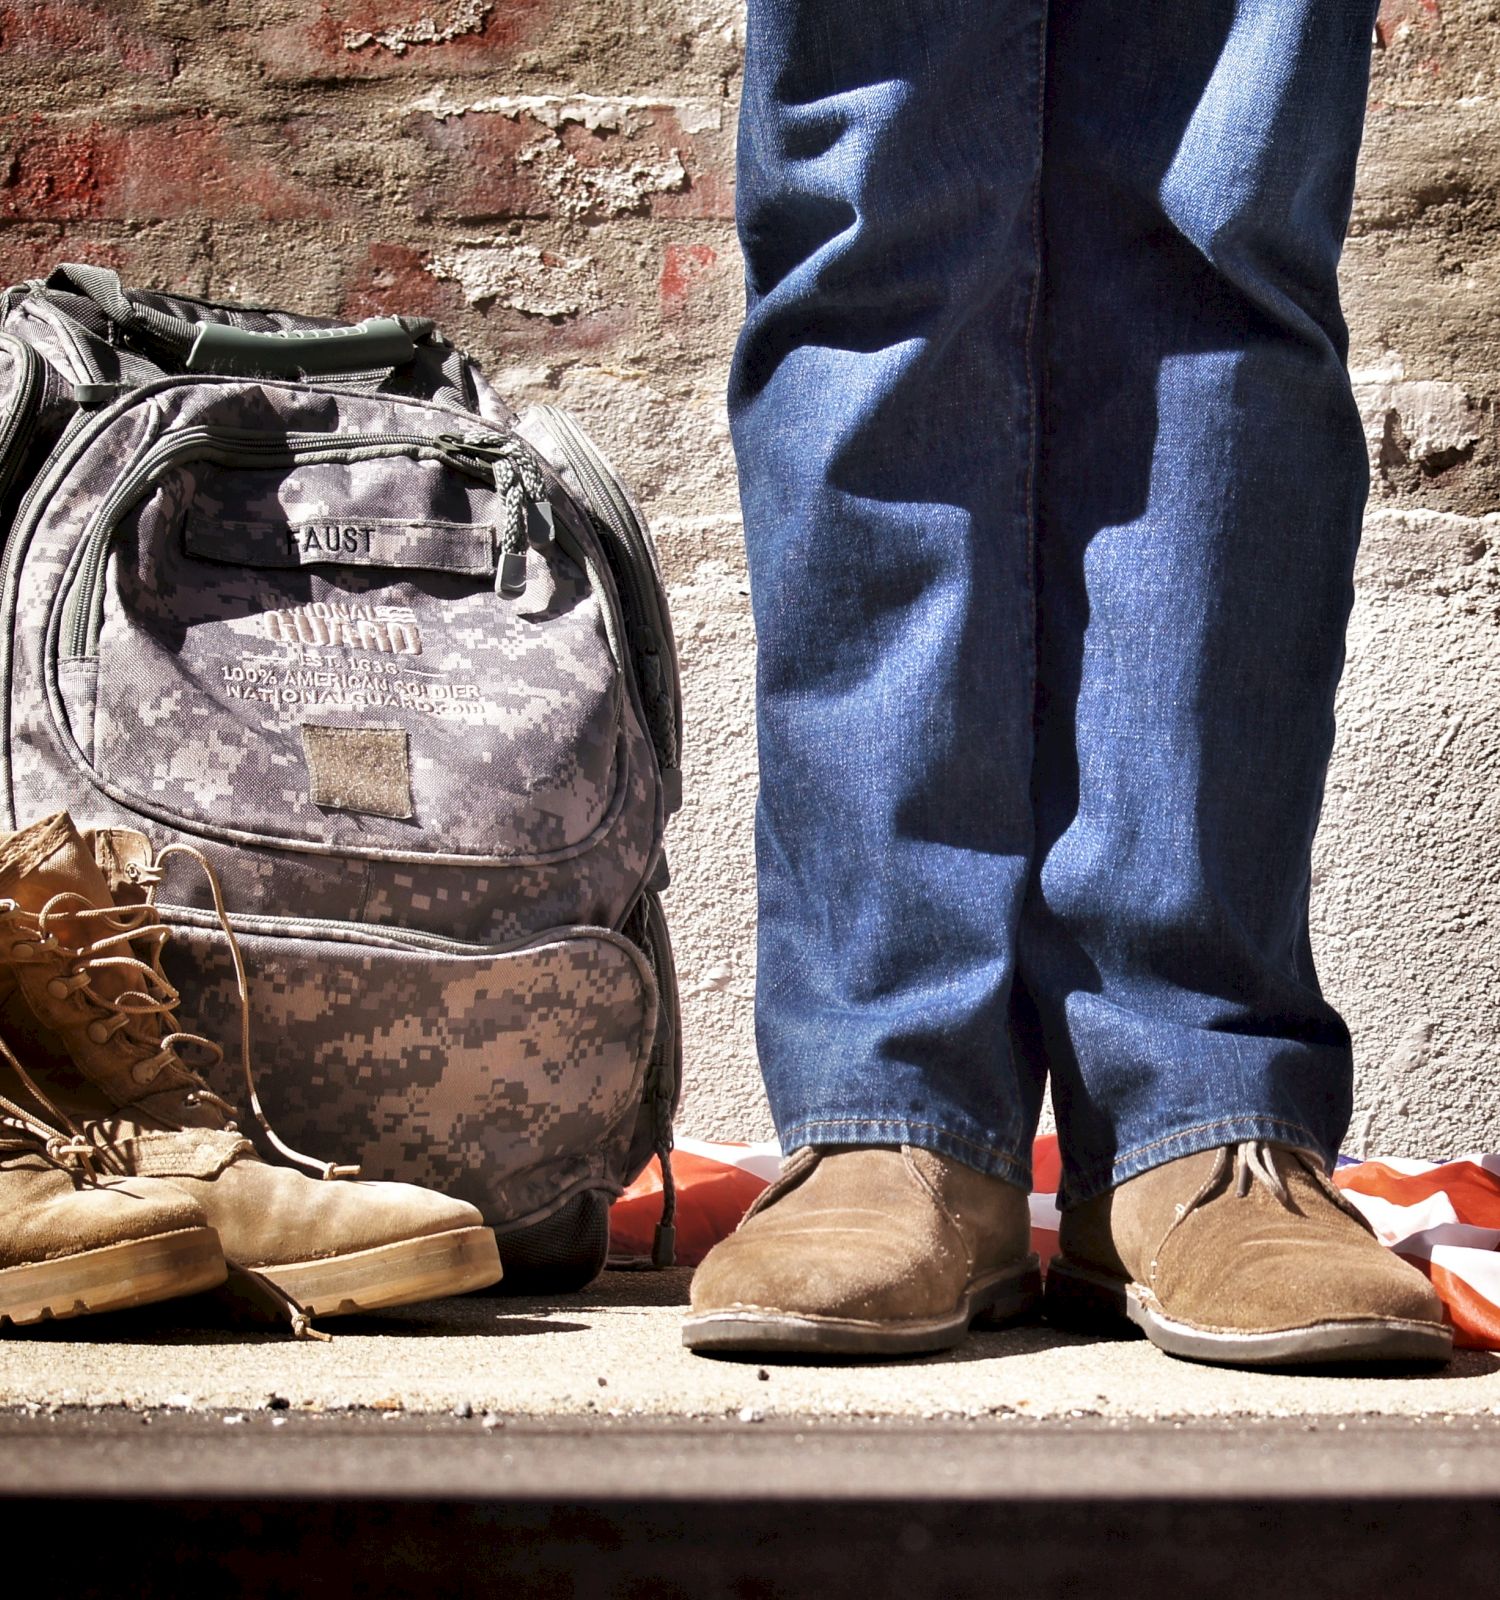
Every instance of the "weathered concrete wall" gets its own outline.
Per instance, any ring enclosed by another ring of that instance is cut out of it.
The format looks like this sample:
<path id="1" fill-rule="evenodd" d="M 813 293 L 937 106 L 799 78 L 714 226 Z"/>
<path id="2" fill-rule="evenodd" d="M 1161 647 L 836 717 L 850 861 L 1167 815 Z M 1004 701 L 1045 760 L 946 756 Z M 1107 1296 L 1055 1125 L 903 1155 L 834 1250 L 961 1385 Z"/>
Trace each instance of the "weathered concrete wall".
<path id="1" fill-rule="evenodd" d="M 687 998 L 690 1080 L 683 1125 L 696 1134 L 754 1137 L 770 1131 L 754 1064 L 750 1001 L 753 987 L 751 631 L 721 390 L 741 295 L 731 219 L 732 141 L 742 24 L 737 0 L 151 0 L 129 8 L 84 0 L 0 3 L 0 278 L 29 277 L 59 259 L 102 259 L 134 281 L 356 316 L 387 306 L 430 314 L 482 357 L 516 401 L 542 395 L 578 409 L 639 490 L 664 549 L 684 656 L 690 730 L 686 809 L 674 827 L 672 912 Z M 1495 552 L 1500 380 L 1500 5 L 1467 0 L 1388 0 L 1347 276 L 1356 368 L 1377 472 L 1338 754 L 1319 857 L 1318 936 L 1327 983 L 1353 1020 L 1362 1060 L 1360 1136 L 1386 1149 L 1500 1145 L 1500 1065 L 1488 1021 L 1500 984 L 1500 910 L 1500 553 Z"/>
<path id="2" fill-rule="evenodd" d="M 1493 1020 L 1500 997 L 1500 516 L 1500 6 L 1486 0 L 1387 1 L 1382 15 L 1364 156 L 1345 269 L 1353 370 L 1371 447 L 1372 489 L 1340 715 L 1340 732 L 1318 851 L 1315 933 L 1325 986 L 1347 1012 L 1359 1049 L 1358 1106 L 1350 1147 L 1416 1153 L 1500 1147 L 1500 1052 Z"/>

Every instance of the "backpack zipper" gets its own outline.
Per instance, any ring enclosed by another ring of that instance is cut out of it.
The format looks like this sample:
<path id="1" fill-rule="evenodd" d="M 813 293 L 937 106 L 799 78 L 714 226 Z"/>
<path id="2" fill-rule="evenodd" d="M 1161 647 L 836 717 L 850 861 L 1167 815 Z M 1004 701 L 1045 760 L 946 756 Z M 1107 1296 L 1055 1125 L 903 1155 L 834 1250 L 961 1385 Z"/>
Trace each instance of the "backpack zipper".
<path id="1" fill-rule="evenodd" d="M 265 937 L 311 938 L 340 943 L 465 956 L 504 956 L 582 936 L 601 937 L 628 949 L 652 968 L 653 964 L 632 940 L 610 928 L 585 924 L 562 925 L 501 943 L 477 943 L 385 924 L 361 924 L 338 920 L 236 912 L 232 918 L 236 932 Z M 204 931 L 218 931 L 221 925 L 212 911 L 160 901 L 155 907 L 169 923 Z"/>
<path id="2" fill-rule="evenodd" d="M 103 579 L 109 544 L 121 514 L 152 481 L 175 466 L 191 460 L 211 460 L 226 466 L 304 465 L 327 461 L 341 462 L 410 453 L 416 458 L 436 459 L 482 480 L 493 476 L 487 464 L 453 448 L 468 442 L 451 436 L 404 434 L 347 434 L 293 433 L 269 440 L 254 432 L 220 428 L 184 429 L 150 450 L 113 488 L 85 537 L 86 548 L 61 622 L 67 657 L 76 659 L 96 654 L 102 617 Z"/>
<path id="3" fill-rule="evenodd" d="M 37 407 L 43 380 L 43 361 L 32 347 L 13 335 L 3 334 L 0 340 L 14 349 L 19 369 L 19 379 L 10 404 L 0 425 L 0 506 L 9 494 L 22 464 L 37 422 Z"/>
<path id="4" fill-rule="evenodd" d="M 630 634 L 642 663 L 643 693 L 647 703 L 648 725 L 658 754 L 669 813 L 680 809 L 682 717 L 680 679 L 670 621 L 661 600 L 661 572 L 656 552 L 641 518 L 608 461 L 568 413 L 551 405 L 540 405 L 532 411 L 574 475 L 601 535 L 618 549 L 620 558 L 611 564 L 635 625 Z"/>
<path id="5" fill-rule="evenodd" d="M 660 1164 L 663 1187 L 662 1212 L 653 1234 L 652 1263 L 657 1269 L 675 1265 L 675 1228 L 676 1192 L 671 1159 L 674 1146 L 674 1120 L 681 1087 L 681 1024 L 680 999 L 668 926 L 656 891 L 646 890 L 642 902 L 643 925 L 649 946 L 648 957 L 658 988 L 659 1018 L 669 1018 L 673 1034 L 666 1051 L 659 1054 L 654 1044 L 642 1097 L 650 1106 L 654 1123 L 655 1150 Z"/>

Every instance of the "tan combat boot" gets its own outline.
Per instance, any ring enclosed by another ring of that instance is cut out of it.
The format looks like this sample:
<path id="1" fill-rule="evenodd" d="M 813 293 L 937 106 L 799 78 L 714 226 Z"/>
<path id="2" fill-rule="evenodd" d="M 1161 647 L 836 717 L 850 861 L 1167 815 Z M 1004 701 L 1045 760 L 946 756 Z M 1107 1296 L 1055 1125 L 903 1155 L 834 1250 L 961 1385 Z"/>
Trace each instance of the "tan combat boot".
<path id="1" fill-rule="evenodd" d="M 0 843 L 0 1016 L 45 1094 L 73 1118 L 90 1120 L 88 1132 L 102 1163 L 121 1175 L 163 1178 L 199 1206 L 217 1232 L 230 1265 L 258 1273 L 310 1314 L 334 1315 L 375 1309 L 486 1287 L 502 1275 L 495 1238 L 473 1206 L 412 1185 L 341 1181 L 356 1169 L 323 1166 L 321 1180 L 261 1159 L 233 1121 L 233 1110 L 182 1057 L 184 1046 L 223 1055 L 209 1040 L 171 1030 L 178 997 L 161 971 L 160 951 L 168 935 L 145 889 L 137 904 L 116 904 L 98 862 L 65 814 L 34 824 Z M 151 882 L 161 875 L 154 862 L 141 876 Z M 239 952 L 223 920 L 243 983 Z M 121 834 L 108 834 L 118 857 Z M 216 903 L 223 911 L 216 880 L 210 872 Z"/>
<path id="2" fill-rule="evenodd" d="M 1316 1156 L 1280 1145 L 1248 1142 L 1183 1157 L 1155 1168 L 1061 1215 L 1060 1252 L 1048 1268 L 1046 1304 L 1047 1318 L 1063 1328 L 1088 1332 L 1143 1333 L 1161 1349 L 1178 1357 L 1233 1366 L 1309 1366 L 1444 1362 L 1453 1344 L 1440 1301 L 1422 1274 L 1380 1245 L 1361 1216 L 1326 1178 Z"/>
<path id="3" fill-rule="evenodd" d="M 0 1298 L 0 1323 L 23 1325 L 89 1313 L 115 1311 L 202 1291 L 222 1283 L 227 1271 L 219 1242 L 199 1206 L 167 1184 L 153 1180 L 100 1180 L 92 1174 L 92 1149 L 71 1130 L 66 1132 L 27 1107 L 37 1098 L 0 1041 Z"/>
<path id="4" fill-rule="evenodd" d="M 769 1353 L 881 1357 L 944 1350 L 961 1342 L 976 1321 L 995 1325 L 1025 1316 L 1041 1302 L 1037 1258 L 1031 1253 L 1028 1198 L 1019 1188 L 925 1149 L 883 1148 L 801 1149 L 790 1158 L 778 1181 L 757 1198 L 737 1232 L 714 1247 L 696 1271 L 682 1342 L 697 1352 L 751 1357 Z"/>

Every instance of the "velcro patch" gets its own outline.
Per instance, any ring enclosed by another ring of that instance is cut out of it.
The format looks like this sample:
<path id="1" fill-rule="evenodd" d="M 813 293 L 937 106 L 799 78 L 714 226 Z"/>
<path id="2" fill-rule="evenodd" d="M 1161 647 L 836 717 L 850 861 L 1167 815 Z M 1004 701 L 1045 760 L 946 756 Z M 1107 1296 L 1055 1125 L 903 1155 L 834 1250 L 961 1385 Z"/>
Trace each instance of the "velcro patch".
<path id="1" fill-rule="evenodd" d="M 315 806 L 398 819 L 410 818 L 413 814 L 409 764 L 409 735 L 401 728 L 356 726 L 344 727 L 305 723 L 300 726 L 310 781 L 310 798 Z"/>

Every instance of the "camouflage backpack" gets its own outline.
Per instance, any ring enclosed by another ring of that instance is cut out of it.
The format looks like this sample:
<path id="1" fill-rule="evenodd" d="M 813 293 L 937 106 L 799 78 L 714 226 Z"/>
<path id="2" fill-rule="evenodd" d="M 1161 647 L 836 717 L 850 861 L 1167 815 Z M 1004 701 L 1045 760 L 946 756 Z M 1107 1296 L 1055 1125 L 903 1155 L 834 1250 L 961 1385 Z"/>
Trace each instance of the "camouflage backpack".
<path id="1" fill-rule="evenodd" d="M 603 1263 L 609 1200 L 669 1141 L 680 1073 L 675 976 L 661 908 L 664 821 L 680 802 L 680 700 L 675 650 L 652 544 L 628 492 L 574 422 L 549 406 L 516 416 L 428 320 L 393 316 L 346 327 L 304 316 L 122 289 L 113 272 L 71 264 L 0 298 L 0 607 L 4 818 L 12 828 L 66 807 L 81 828 L 126 828 L 199 847 L 218 868 L 249 968 L 255 1073 L 273 1125 L 300 1148 L 360 1161 L 365 1176 L 414 1180 L 474 1201 L 498 1229 L 510 1278 L 581 1283 Z M 234 975 L 205 890 L 170 870 L 159 894 L 186 1025 L 230 1043 L 239 1036 Z"/>

